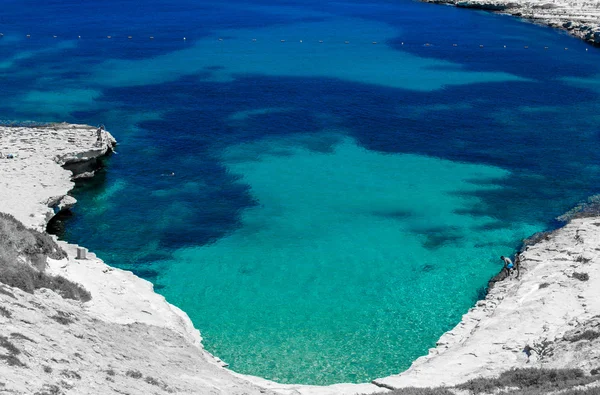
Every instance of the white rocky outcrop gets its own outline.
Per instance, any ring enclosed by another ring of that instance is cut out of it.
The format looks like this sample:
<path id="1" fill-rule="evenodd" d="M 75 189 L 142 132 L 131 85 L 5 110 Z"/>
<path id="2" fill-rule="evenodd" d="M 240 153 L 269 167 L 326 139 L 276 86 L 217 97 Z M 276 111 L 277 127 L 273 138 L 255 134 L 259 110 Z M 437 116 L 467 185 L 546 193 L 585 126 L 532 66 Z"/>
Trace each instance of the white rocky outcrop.
<path id="1" fill-rule="evenodd" d="M 55 215 L 55 211 L 68 208 L 75 204 L 75 199 L 67 195 L 74 185 L 71 180 L 72 172 L 63 168 L 63 165 L 89 161 L 100 157 L 112 150 L 116 142 L 109 132 L 102 129 L 85 125 L 77 125 L 63 123 L 37 127 L 8 127 L 0 126 L 0 193 L 1 211 L 11 214 L 28 227 L 43 231 L 49 219 Z"/>
<path id="2" fill-rule="evenodd" d="M 466 314 L 455 328 L 443 335 L 427 355 L 416 360 L 408 370 L 398 375 L 375 380 L 377 384 L 392 388 L 411 386 L 423 387 L 458 384 L 472 378 L 495 376 L 508 369 L 518 367 L 580 368 L 588 373 L 592 370 L 600 367 L 600 343 L 583 342 L 576 347 L 568 347 L 569 341 L 564 339 L 566 334 L 594 324 L 600 314 L 600 217 L 573 219 L 568 225 L 551 233 L 538 243 L 528 247 L 521 255 L 522 265 L 521 276 L 496 283 L 487 296 Z M 526 345 L 535 349 L 529 359 L 524 351 Z"/>
<path id="3" fill-rule="evenodd" d="M 425 2 L 454 5 L 460 7 L 480 9 L 503 13 L 530 20 L 535 23 L 549 26 L 567 31 L 572 35 L 592 44 L 600 45 L 600 1 L 567 0 L 421 0 Z"/>

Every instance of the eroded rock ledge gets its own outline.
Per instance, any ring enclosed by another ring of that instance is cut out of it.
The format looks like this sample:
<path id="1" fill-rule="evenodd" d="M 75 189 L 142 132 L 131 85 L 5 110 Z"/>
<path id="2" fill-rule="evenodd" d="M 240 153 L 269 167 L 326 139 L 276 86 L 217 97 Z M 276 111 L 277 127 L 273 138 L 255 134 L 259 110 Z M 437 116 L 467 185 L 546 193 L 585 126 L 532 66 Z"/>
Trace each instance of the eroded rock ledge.
<path id="1" fill-rule="evenodd" d="M 593 45 L 600 45 L 600 1 L 590 1 L 577 0 L 573 1 L 555 0 L 522 0 L 421 0 L 430 3 L 455 5 L 459 7 L 479 9 L 503 13 L 530 20 L 536 23 L 567 31 L 568 33 Z"/>
<path id="2" fill-rule="evenodd" d="M 77 125 L 61 123 L 37 127 L 10 127 L 0 126 L 0 202 L 2 202 L 2 211 L 11 214 L 28 227 L 43 231 L 47 223 L 58 211 L 72 207 L 77 202 L 74 198 L 67 195 L 74 185 L 71 180 L 74 175 L 72 171 L 78 166 L 88 169 L 93 167 L 95 161 L 113 150 L 116 141 L 110 133 L 102 129 L 85 125 Z M 72 166 L 69 171 L 64 166 Z"/>
<path id="3" fill-rule="evenodd" d="M 493 376 L 514 367 L 579 368 L 588 373 L 600 368 L 600 331 L 598 320 L 600 309 L 600 217 L 574 218 L 563 228 L 544 234 L 536 244 L 527 246 L 521 255 L 523 268 L 519 280 L 509 279 L 496 283 L 487 296 L 466 314 L 458 325 L 439 339 L 436 347 L 429 350 L 429 354 L 416 360 L 408 370 L 398 375 L 376 380 L 378 384 L 391 388 L 454 385 L 473 378 Z M 599 334 L 591 341 L 580 335 L 588 331 L 587 335 Z M 529 358 L 525 351 L 527 346 L 534 349 Z"/>

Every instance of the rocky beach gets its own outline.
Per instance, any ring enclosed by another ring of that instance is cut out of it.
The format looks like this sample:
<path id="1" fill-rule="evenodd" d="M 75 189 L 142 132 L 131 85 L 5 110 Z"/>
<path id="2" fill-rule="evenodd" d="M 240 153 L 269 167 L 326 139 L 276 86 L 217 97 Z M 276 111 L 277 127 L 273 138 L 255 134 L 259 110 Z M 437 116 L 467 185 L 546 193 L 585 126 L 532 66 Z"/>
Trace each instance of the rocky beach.
<path id="1" fill-rule="evenodd" d="M 600 45 L 600 1 L 560 1 L 555 0 L 549 1 L 542 0 L 536 1 L 508 0 L 422 0 L 429 3 L 453 5 L 458 7 L 485 10 L 510 15 L 539 24 L 562 30 L 593 45 Z"/>

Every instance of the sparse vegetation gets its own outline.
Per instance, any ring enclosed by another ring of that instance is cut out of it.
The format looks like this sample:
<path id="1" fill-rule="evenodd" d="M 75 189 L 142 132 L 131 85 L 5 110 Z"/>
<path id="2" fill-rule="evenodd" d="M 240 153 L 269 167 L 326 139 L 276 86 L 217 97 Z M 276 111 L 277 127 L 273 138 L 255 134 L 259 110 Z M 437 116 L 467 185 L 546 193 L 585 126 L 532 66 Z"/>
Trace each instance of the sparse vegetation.
<path id="1" fill-rule="evenodd" d="M 50 317 L 59 323 L 63 325 L 68 325 L 74 322 L 75 320 L 73 319 L 71 314 L 65 313 L 61 311 L 57 311 L 57 314 L 54 315 Z"/>
<path id="2" fill-rule="evenodd" d="M 590 258 L 586 258 L 582 256 L 579 256 L 576 258 L 576 262 L 581 263 L 585 263 L 583 264 L 590 262 L 591 260 Z"/>
<path id="3" fill-rule="evenodd" d="M 110 376 L 115 376 L 116 374 L 116 372 L 112 369 L 108 369 L 107 371 L 106 369 L 106 374 Z"/>
<path id="4" fill-rule="evenodd" d="M 70 379 L 74 379 L 81 380 L 81 375 L 74 371 L 65 369 L 60 372 L 60 375 L 66 378 Z"/>
<path id="5" fill-rule="evenodd" d="M 2 316 L 6 318 L 11 318 L 12 314 L 9 310 L 2 306 L 0 306 L 0 316 Z"/>
<path id="6" fill-rule="evenodd" d="M 156 386 L 169 393 L 173 393 L 173 389 L 169 388 L 167 384 L 150 376 L 148 376 L 143 380 L 147 383 L 151 385 Z"/>
<path id="7" fill-rule="evenodd" d="M 157 380 L 152 377 L 148 376 L 145 378 L 145 382 L 151 385 L 160 386 L 161 383 Z"/>
<path id="8" fill-rule="evenodd" d="M 28 229 L 11 215 L 0 213 L 0 282 L 32 294 L 36 289 L 47 288 L 59 293 L 64 298 L 86 301 L 91 299 L 89 292 L 79 285 L 59 276 L 52 276 L 45 273 L 46 261 L 47 257 L 58 259 L 66 258 L 66 253 L 59 247 L 49 235 Z"/>
<path id="9" fill-rule="evenodd" d="M 50 374 L 48 373 L 52 373 L 53 369 L 49 366 L 45 365 L 43 367 L 44 372 Z"/>
<path id="10" fill-rule="evenodd" d="M 0 336 L 0 348 L 6 349 L 7 355 L 0 355 L 0 360 L 2 360 L 10 366 L 26 367 L 26 365 L 20 361 L 16 356 L 20 354 L 20 350 L 11 342 L 5 336 Z"/>
<path id="11" fill-rule="evenodd" d="M 65 393 L 58 386 L 49 384 L 45 384 L 42 389 L 34 394 L 35 395 L 61 395 Z"/>
<path id="12" fill-rule="evenodd" d="M 599 332 L 592 330 L 586 330 L 581 333 L 571 336 L 566 339 L 567 340 L 571 342 L 576 342 L 582 340 L 587 340 L 589 341 L 594 340 L 600 337 L 600 332 Z"/>
<path id="13" fill-rule="evenodd" d="M 471 380 L 463 384 L 457 386 L 456 388 L 470 391 L 475 394 L 490 393 L 498 389 L 510 387 L 522 390 L 531 390 L 538 394 L 571 388 L 578 385 L 584 385 L 596 380 L 594 378 L 586 377 L 581 369 L 541 369 L 529 368 L 527 369 L 514 369 L 504 372 L 497 378 L 482 378 Z"/>
<path id="14" fill-rule="evenodd" d="M 57 245 L 50 235 L 26 228 L 21 222 L 15 219 L 12 215 L 4 213 L 0 213 L 0 237 L 1 243 L 4 248 L 10 249 L 20 254 L 24 254 L 27 258 L 35 260 L 40 255 L 47 256 L 56 259 L 62 259 L 67 256 L 66 252 Z"/>
<path id="15" fill-rule="evenodd" d="M 387 395 L 454 395 L 454 393 L 445 388 L 441 387 L 435 388 L 425 388 L 407 387 L 409 388 L 404 388 L 385 393 Z M 384 395 L 383 394 L 378 395 Z"/>
<path id="16" fill-rule="evenodd" d="M 589 279 L 589 275 L 588 273 L 580 272 L 574 272 L 572 275 L 572 277 L 581 281 L 588 281 Z"/>
<path id="17" fill-rule="evenodd" d="M 136 370 L 129 370 L 126 372 L 126 376 L 136 379 L 139 379 L 143 377 L 143 374 L 140 372 Z"/>
<path id="18" fill-rule="evenodd" d="M 14 299 L 16 299 L 15 295 L 11 292 L 6 289 L 1 283 L 0 285 L 0 294 L 2 294 L 10 297 Z"/>
<path id="19" fill-rule="evenodd" d="M 19 333 L 14 332 L 10 334 L 11 338 L 12 338 L 29 341 L 29 342 L 36 343 L 35 341 L 28 337 L 24 335 Z"/>
<path id="20" fill-rule="evenodd" d="M 546 288 L 550 286 L 550 283 L 546 282 L 539 284 L 539 289 L 541 289 Z"/>

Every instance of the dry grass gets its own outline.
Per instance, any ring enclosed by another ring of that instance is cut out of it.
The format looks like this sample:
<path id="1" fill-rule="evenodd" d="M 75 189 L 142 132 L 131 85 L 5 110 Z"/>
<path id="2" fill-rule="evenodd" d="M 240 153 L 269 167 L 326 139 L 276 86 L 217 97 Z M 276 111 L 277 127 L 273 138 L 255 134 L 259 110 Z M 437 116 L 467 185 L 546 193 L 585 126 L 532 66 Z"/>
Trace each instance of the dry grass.
<path id="1" fill-rule="evenodd" d="M 32 294 L 36 289 L 47 288 L 59 293 L 62 297 L 75 300 L 88 301 L 92 298 L 89 292 L 79 285 L 59 276 L 52 276 L 45 273 L 46 263 L 47 258 L 60 259 L 66 257 L 66 253 L 59 247 L 49 235 L 28 229 L 11 215 L 0 213 L 0 282 Z M 4 295 L 8 292 L 2 289 Z"/>
<path id="2" fill-rule="evenodd" d="M 475 395 L 480 394 L 527 395 L 545 395 L 552 392 L 561 391 L 559 395 L 600 395 L 600 387 L 591 387 L 583 390 L 578 387 L 597 381 L 598 377 L 585 376 L 580 369 L 540 369 L 530 368 L 528 369 L 514 369 L 504 372 L 498 378 L 484 378 L 471 380 L 455 387 L 415 388 L 404 388 L 383 393 L 377 395 L 450 395 L 455 393 L 451 389 L 458 390 L 462 393 L 466 393 Z"/>

